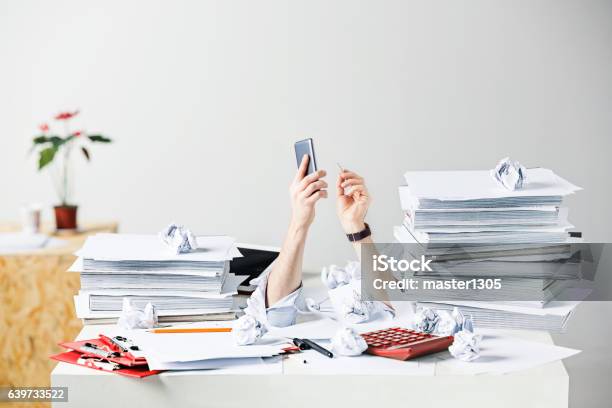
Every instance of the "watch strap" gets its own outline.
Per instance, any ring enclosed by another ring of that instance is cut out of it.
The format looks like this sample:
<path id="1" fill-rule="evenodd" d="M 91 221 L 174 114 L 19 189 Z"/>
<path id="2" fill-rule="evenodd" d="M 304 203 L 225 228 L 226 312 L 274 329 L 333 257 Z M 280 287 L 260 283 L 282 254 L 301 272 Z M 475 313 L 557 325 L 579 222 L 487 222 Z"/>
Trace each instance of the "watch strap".
<path id="1" fill-rule="evenodd" d="M 364 239 L 370 236 L 371 235 L 371 231 L 369 226 L 366 222 L 365 224 L 365 228 L 361 231 L 354 233 L 350 233 L 346 234 L 349 241 L 352 242 L 356 242 Z"/>

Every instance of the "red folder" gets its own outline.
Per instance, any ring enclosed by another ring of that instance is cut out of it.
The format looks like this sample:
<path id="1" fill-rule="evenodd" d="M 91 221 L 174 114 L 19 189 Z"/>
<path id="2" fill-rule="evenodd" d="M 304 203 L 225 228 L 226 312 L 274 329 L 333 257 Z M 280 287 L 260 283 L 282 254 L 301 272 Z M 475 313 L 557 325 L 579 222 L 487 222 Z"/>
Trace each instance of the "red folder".
<path id="1" fill-rule="evenodd" d="M 117 351 L 118 350 L 110 346 L 99 338 L 95 339 L 78 341 L 59 343 L 60 346 L 67 349 L 77 351 L 83 355 L 90 355 L 84 352 L 79 349 L 86 344 L 84 343 L 90 343 L 96 345 L 100 349 L 111 352 Z M 130 352 L 121 352 L 119 357 L 109 357 L 104 359 L 110 361 L 129 367 L 146 365 L 147 363 L 143 357 L 134 357 Z"/>
<path id="2" fill-rule="evenodd" d="M 50 356 L 50 358 L 59 361 L 99 370 L 107 372 L 114 373 L 129 377 L 140 378 L 158 374 L 162 371 L 158 370 L 149 370 L 148 365 L 140 365 L 131 367 L 127 367 L 114 370 L 106 370 L 100 367 L 94 365 L 92 359 L 83 363 L 79 363 L 78 361 L 81 357 L 86 356 L 86 354 L 73 350 Z"/>

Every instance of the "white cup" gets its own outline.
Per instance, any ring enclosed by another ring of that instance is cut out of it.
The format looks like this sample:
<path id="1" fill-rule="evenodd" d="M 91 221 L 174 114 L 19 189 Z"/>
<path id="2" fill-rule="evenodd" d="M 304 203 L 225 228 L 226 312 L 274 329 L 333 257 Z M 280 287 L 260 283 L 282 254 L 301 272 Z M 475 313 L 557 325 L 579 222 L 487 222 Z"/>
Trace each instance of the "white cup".
<path id="1" fill-rule="evenodd" d="M 21 216 L 22 232 L 29 234 L 35 234 L 40 232 L 41 220 L 41 207 L 38 205 L 28 205 L 21 208 Z"/>

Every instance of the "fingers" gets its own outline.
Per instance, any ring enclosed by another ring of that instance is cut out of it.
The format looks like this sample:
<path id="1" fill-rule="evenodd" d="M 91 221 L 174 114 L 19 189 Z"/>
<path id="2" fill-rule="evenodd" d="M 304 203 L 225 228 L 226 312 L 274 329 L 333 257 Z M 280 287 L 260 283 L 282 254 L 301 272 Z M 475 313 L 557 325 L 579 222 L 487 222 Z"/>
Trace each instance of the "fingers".
<path id="1" fill-rule="evenodd" d="M 301 180 L 305 177 L 307 171 L 309 160 L 309 156 L 305 154 L 304 154 L 301 162 L 295 177 L 294 181 L 297 182 Z"/>
<path id="2" fill-rule="evenodd" d="M 350 179 L 346 179 L 340 183 L 340 187 L 346 188 L 344 187 L 346 187 L 358 185 L 362 185 L 364 184 L 364 180 L 361 178 L 348 178 Z"/>
<path id="3" fill-rule="evenodd" d="M 345 169 L 340 173 L 340 177 L 344 180 L 352 178 L 359 179 L 363 180 L 363 178 L 356 173 Z"/>
<path id="4" fill-rule="evenodd" d="M 329 193 L 325 190 L 320 190 L 315 192 L 312 195 L 306 199 L 306 203 L 313 204 L 317 201 L 322 198 L 327 198 Z"/>
<path id="5" fill-rule="evenodd" d="M 348 187 L 350 188 L 349 194 L 356 200 L 366 197 L 367 197 L 368 193 L 367 188 L 363 185 L 356 185 Z"/>
<path id="6" fill-rule="evenodd" d="M 318 180 L 316 181 L 311 183 L 305 188 L 301 194 L 305 197 L 309 197 L 310 196 L 314 193 L 319 190 L 322 190 L 328 187 L 328 183 L 323 180 Z"/>
<path id="7" fill-rule="evenodd" d="M 323 177 L 327 174 L 325 170 L 319 170 L 317 171 L 312 173 L 302 178 L 299 185 L 299 189 L 302 191 L 306 189 L 308 185 L 318 180 Z"/>
<path id="8" fill-rule="evenodd" d="M 340 175 L 339 175 L 337 179 L 336 187 L 337 193 L 337 197 L 340 197 L 344 195 L 344 189 L 341 185 L 342 181 L 343 181 Z"/>

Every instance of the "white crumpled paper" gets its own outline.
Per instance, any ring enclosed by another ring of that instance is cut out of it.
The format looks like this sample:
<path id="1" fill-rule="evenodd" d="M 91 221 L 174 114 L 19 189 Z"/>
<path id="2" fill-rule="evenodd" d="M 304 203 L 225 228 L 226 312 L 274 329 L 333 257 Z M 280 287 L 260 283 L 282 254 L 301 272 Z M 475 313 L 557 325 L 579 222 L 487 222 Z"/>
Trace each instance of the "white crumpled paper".
<path id="1" fill-rule="evenodd" d="M 321 272 L 321 279 L 324 285 L 329 289 L 333 289 L 348 284 L 352 281 L 359 280 L 361 277 L 361 272 L 360 263 L 355 261 L 350 261 L 343 267 L 335 265 L 331 265 L 328 267 L 324 267 Z"/>
<path id="2" fill-rule="evenodd" d="M 259 340 L 267 331 L 266 327 L 252 315 L 246 314 L 235 321 L 233 325 L 232 332 L 236 345 L 247 345 L 252 344 Z"/>
<path id="3" fill-rule="evenodd" d="M 233 325 L 232 332 L 233 337 L 237 345 L 247 345 L 252 344 L 259 340 L 268 331 L 267 324 L 267 317 L 265 303 L 265 298 L 262 296 L 254 296 L 255 294 L 247 299 L 247 306 L 244 310 L 245 314 L 235 321 Z"/>
<path id="4" fill-rule="evenodd" d="M 161 240 L 177 254 L 186 253 L 193 251 L 197 248 L 197 240 L 191 231 L 183 226 L 172 223 L 163 230 L 158 233 Z"/>
<path id="5" fill-rule="evenodd" d="M 440 319 L 440 317 L 436 311 L 432 309 L 424 307 L 420 309 L 414 314 L 413 323 L 414 328 L 418 331 L 426 333 L 433 333 L 436 329 L 438 323 Z"/>
<path id="6" fill-rule="evenodd" d="M 452 312 L 452 313 L 445 310 L 439 311 L 437 312 L 439 317 L 435 330 L 435 334 L 442 336 L 451 336 L 462 330 L 473 332 L 473 325 L 471 316 L 466 316 L 459 310 L 455 307 Z"/>
<path id="7" fill-rule="evenodd" d="M 468 362 L 477 359 L 480 355 L 480 344 L 482 336 L 466 330 L 462 330 L 454 335 L 454 340 L 448 350 L 452 356 L 462 361 Z"/>
<path id="8" fill-rule="evenodd" d="M 310 298 L 305 298 L 305 305 L 307 310 L 311 312 L 319 312 L 321 308 L 321 303 L 328 299 L 327 298 L 320 302 L 318 302 L 314 299 L 309 297 Z"/>
<path id="9" fill-rule="evenodd" d="M 511 160 L 508 156 L 500 161 L 497 165 L 491 172 L 492 176 L 502 185 L 507 189 L 512 191 L 521 189 L 526 179 L 526 169 L 517 161 Z"/>
<path id="10" fill-rule="evenodd" d="M 380 318 L 384 319 L 396 317 L 395 316 L 394 310 L 382 302 L 378 301 L 365 301 L 361 300 L 360 295 L 357 291 L 352 291 L 352 296 L 349 296 L 343 299 L 340 312 L 340 316 L 342 320 L 351 324 L 355 324 L 362 323 Z"/>
<path id="11" fill-rule="evenodd" d="M 147 303 L 143 311 L 133 305 L 130 299 L 126 297 L 123 300 L 122 311 L 117 323 L 117 325 L 125 329 L 150 329 L 155 327 L 158 322 L 156 310 L 154 306 L 150 303 Z"/>
<path id="12" fill-rule="evenodd" d="M 360 280 L 361 278 L 361 266 L 359 261 L 348 261 L 344 268 L 344 269 L 349 276 L 350 276 L 352 281 Z"/>
<path id="13" fill-rule="evenodd" d="M 331 347 L 334 352 L 340 355 L 347 356 L 356 356 L 362 354 L 368 347 L 362 336 L 361 336 L 351 328 L 340 328 L 332 338 L 331 341 Z"/>
<path id="14" fill-rule="evenodd" d="M 370 319 L 372 308 L 372 302 L 364 301 L 360 300 L 360 295 L 356 291 L 352 291 L 352 296 L 343 299 L 341 307 L 340 314 L 342 320 L 352 324 L 362 323 L 367 321 Z"/>
<path id="15" fill-rule="evenodd" d="M 305 310 L 297 309 L 298 313 L 303 314 L 311 314 L 317 316 L 334 320 L 337 320 L 337 316 L 333 313 L 333 309 L 328 307 L 323 309 L 322 306 L 325 302 L 329 301 L 329 296 L 319 302 L 314 299 L 309 297 L 304 299 Z"/>

